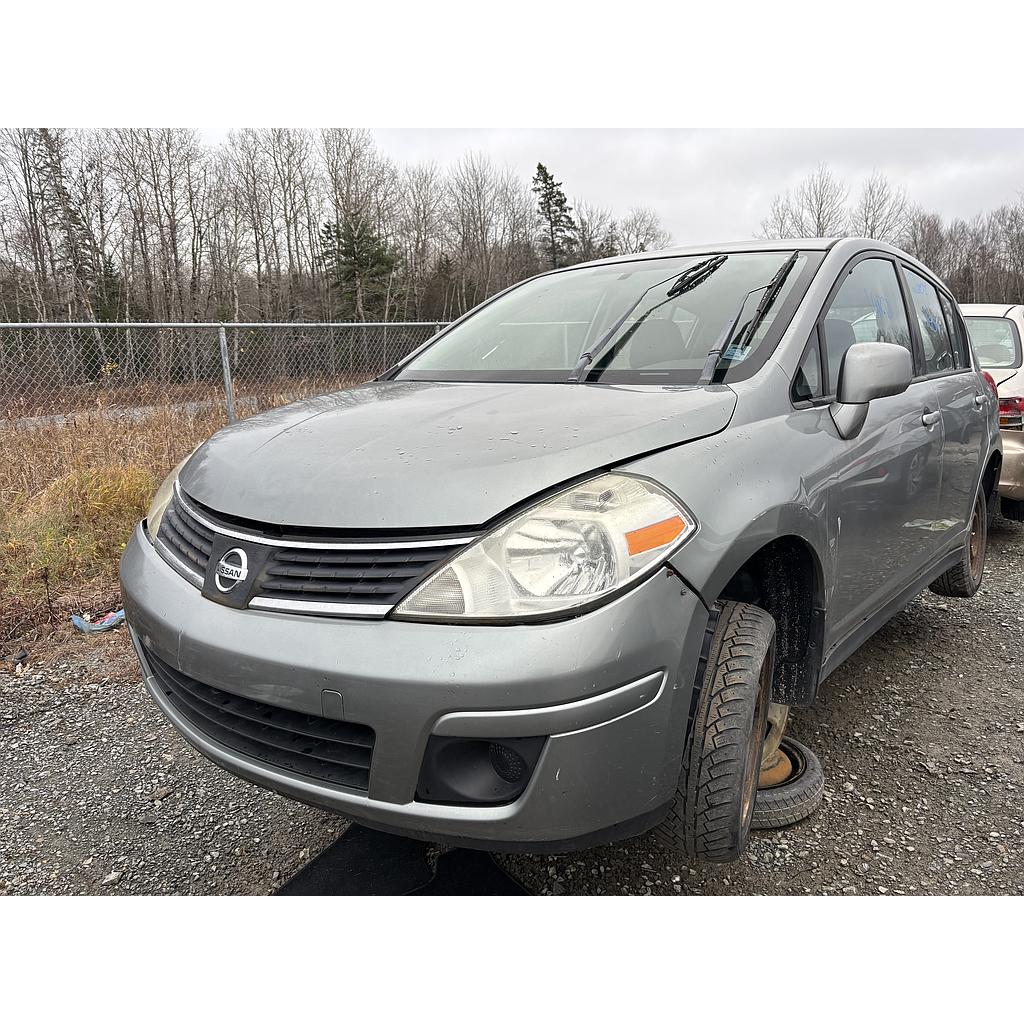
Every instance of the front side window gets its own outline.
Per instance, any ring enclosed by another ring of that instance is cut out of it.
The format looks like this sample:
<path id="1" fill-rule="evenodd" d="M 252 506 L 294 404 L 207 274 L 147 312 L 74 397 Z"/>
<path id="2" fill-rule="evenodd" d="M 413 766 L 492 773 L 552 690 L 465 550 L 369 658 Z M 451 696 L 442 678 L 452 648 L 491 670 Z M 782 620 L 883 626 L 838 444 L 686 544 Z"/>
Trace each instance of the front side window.
<path id="1" fill-rule="evenodd" d="M 840 368 L 846 352 L 853 344 L 860 342 L 881 342 L 900 345 L 913 353 L 908 320 L 894 264 L 883 258 L 869 258 L 858 262 L 849 273 L 829 306 L 822 324 L 830 395 L 837 391 Z"/>
<path id="2" fill-rule="evenodd" d="M 798 368 L 792 385 L 792 399 L 794 403 L 810 401 L 822 395 L 821 384 L 820 353 L 816 342 L 808 346 Z"/>
<path id="3" fill-rule="evenodd" d="M 765 288 L 792 257 L 792 250 L 637 260 L 569 270 L 536 278 L 509 291 L 458 324 L 398 370 L 397 379 L 479 381 L 495 380 L 564 382 L 576 369 L 583 353 L 596 352 L 583 377 L 590 383 L 696 383 L 710 351 L 722 342 L 735 319 L 735 329 L 719 360 L 715 381 L 730 380 L 730 374 L 772 348 L 824 254 L 817 252 L 800 253 L 786 275 L 777 296 L 757 323 L 750 329 Z"/>
<path id="4" fill-rule="evenodd" d="M 931 283 L 908 268 L 904 268 L 911 296 L 918 320 L 923 348 L 926 374 L 948 372 L 956 367 L 951 340 L 942 311 L 937 290 Z"/>
<path id="5" fill-rule="evenodd" d="M 1022 364 L 1021 342 L 1015 322 L 1003 317 L 985 317 L 969 316 L 965 318 L 973 347 L 980 366 L 984 368 L 1003 369 L 1019 368 Z"/>

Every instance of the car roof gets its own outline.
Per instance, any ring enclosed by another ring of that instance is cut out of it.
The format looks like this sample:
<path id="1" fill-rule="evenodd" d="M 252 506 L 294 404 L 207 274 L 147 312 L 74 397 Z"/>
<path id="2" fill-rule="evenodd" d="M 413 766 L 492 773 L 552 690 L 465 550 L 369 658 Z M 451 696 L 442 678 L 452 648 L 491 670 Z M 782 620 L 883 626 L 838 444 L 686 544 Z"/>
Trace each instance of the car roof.
<path id="1" fill-rule="evenodd" d="M 560 269 L 565 270 L 643 260 L 695 255 L 778 251 L 785 250 L 826 251 L 834 250 L 843 258 L 849 258 L 864 250 L 881 251 L 895 255 L 921 268 L 935 277 L 936 275 L 908 253 L 880 240 L 860 237 L 817 238 L 753 239 L 725 242 L 712 242 L 669 247 L 664 249 L 623 255 L 596 260 Z"/>
<path id="2" fill-rule="evenodd" d="M 724 242 L 711 242 L 668 247 L 663 249 L 607 257 L 560 269 L 568 270 L 601 265 L 685 256 L 724 253 L 767 252 L 783 250 L 801 249 L 824 251 L 836 243 L 838 239 L 814 238 L 815 239 L 754 239 Z"/>
<path id="3" fill-rule="evenodd" d="M 1020 304 L 993 303 L 978 303 L 972 304 L 960 303 L 960 309 L 964 316 L 1007 317 L 1012 313 L 1019 313 L 1021 309 Z"/>

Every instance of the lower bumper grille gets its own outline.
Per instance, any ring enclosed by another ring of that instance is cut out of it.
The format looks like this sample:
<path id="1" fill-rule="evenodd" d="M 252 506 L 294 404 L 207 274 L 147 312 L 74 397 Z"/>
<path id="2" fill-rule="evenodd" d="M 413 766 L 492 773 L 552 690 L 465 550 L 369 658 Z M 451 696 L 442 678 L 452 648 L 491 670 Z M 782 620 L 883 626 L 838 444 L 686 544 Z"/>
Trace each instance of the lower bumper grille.
<path id="1" fill-rule="evenodd" d="M 176 710 L 199 731 L 227 748 L 285 770 L 331 784 L 367 792 L 375 732 L 367 726 L 299 713 L 228 693 L 186 676 L 147 652 L 146 656 L 161 690 Z"/>

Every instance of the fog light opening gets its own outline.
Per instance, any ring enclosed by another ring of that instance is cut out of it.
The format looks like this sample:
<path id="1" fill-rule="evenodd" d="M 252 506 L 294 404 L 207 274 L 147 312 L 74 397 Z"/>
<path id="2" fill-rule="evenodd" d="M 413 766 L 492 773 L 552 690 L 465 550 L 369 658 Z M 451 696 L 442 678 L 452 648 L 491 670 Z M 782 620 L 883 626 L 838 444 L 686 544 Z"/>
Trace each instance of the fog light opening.
<path id="1" fill-rule="evenodd" d="M 528 767 L 524 759 L 513 749 L 500 743 L 492 742 L 489 746 L 489 756 L 491 765 L 496 774 L 505 782 L 512 785 L 519 783 L 527 772 Z"/>
<path id="2" fill-rule="evenodd" d="M 513 802 L 525 792 L 539 759 L 546 737 L 504 738 L 489 739 L 430 736 L 426 747 L 415 797 L 422 802 L 466 805 L 493 805 Z"/>

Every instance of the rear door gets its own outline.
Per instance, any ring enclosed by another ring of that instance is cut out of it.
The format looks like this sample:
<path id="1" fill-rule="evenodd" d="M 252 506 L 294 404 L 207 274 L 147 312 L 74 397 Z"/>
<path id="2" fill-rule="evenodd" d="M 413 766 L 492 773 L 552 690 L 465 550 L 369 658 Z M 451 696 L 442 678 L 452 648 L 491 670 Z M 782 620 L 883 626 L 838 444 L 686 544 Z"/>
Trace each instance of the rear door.
<path id="1" fill-rule="evenodd" d="M 828 501 L 835 584 L 830 603 L 827 646 L 839 643 L 913 582 L 933 555 L 937 544 L 931 524 L 940 501 L 943 434 L 934 382 L 919 376 L 905 393 L 871 402 L 864 427 L 856 438 L 837 442 L 836 473 Z M 851 344 L 861 341 L 877 341 L 901 345 L 918 358 L 896 262 L 889 256 L 866 254 L 845 269 L 818 325 L 827 396 L 835 395 L 842 358 Z"/>
<path id="2" fill-rule="evenodd" d="M 952 300 L 930 280 L 904 264 L 902 269 L 913 313 L 912 321 L 923 367 L 922 377 L 935 387 L 943 424 L 942 476 L 939 503 L 932 517 L 932 525 L 939 548 L 953 547 L 962 542 L 962 533 L 970 519 L 985 441 L 987 408 L 982 389 L 986 385 L 971 366 L 965 332 Z"/>

